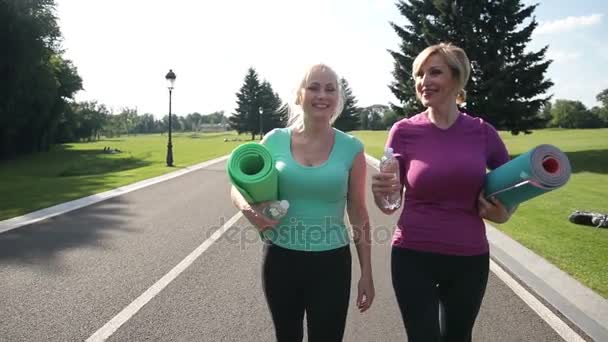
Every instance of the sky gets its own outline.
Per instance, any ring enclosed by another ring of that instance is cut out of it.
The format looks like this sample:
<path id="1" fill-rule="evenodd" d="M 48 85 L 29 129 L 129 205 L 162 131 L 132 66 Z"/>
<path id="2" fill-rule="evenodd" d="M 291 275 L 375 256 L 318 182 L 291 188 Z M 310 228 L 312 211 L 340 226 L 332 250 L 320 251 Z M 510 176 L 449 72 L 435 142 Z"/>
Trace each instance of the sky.
<path id="1" fill-rule="evenodd" d="M 262 80 L 267 80 L 284 101 L 292 100 L 295 87 L 310 64 L 322 62 L 329 65 L 348 81 L 360 107 L 397 101 L 386 85 L 392 82 L 393 59 L 387 50 L 398 50 L 400 40 L 388 22 L 404 25 L 407 21 L 399 13 L 392 0 L 246 0 L 57 0 L 56 14 L 62 33 L 65 56 L 73 62 L 83 80 L 84 90 L 75 95 L 78 101 L 95 100 L 119 112 L 123 107 L 136 108 L 140 114 L 151 113 L 158 118 L 168 114 L 168 93 L 165 75 L 171 68 L 177 76 L 172 99 L 172 112 L 181 115 L 196 112 L 206 114 L 222 110 L 228 115 L 236 109 L 236 94 L 242 85 L 248 68 L 254 67 Z M 545 75 L 556 84 L 548 91 L 556 99 L 579 100 L 589 107 L 599 104 L 594 97 L 608 86 L 608 2 L 591 0 L 523 0 L 527 4 L 541 2 L 534 13 L 539 25 L 528 48 L 536 50 L 549 45 L 547 57 L 554 61 Z"/>

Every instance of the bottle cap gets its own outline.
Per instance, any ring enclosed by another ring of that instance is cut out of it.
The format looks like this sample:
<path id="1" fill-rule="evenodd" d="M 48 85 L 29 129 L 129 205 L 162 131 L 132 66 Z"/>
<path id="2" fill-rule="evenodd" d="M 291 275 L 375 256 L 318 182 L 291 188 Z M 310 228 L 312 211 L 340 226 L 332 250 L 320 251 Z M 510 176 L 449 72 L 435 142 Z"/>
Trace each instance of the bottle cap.
<path id="1" fill-rule="evenodd" d="M 389 158 L 393 156 L 393 148 L 391 147 L 387 147 L 384 152 L 384 155 Z"/>
<path id="2" fill-rule="evenodd" d="M 289 202 L 286 200 L 281 200 L 279 204 L 283 209 L 288 209 L 289 207 Z"/>

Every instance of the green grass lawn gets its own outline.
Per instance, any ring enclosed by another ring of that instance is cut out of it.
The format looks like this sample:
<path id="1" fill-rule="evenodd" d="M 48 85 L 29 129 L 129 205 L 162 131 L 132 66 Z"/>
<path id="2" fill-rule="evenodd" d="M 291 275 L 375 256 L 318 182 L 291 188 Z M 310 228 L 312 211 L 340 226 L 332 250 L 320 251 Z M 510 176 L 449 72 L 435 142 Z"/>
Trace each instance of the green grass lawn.
<path id="1" fill-rule="evenodd" d="M 189 133 L 173 135 L 174 167 L 166 167 L 167 135 L 160 134 L 131 136 L 85 143 L 68 144 L 55 146 L 50 152 L 33 154 L 25 157 L 0 163 L 0 187 L 4 196 L 0 196 L 0 220 L 18 216 L 38 209 L 112 189 L 124 185 L 170 172 L 194 164 L 228 154 L 240 142 L 224 142 L 225 138 L 231 139 L 237 137 L 234 132 L 199 134 Z M 113 154 L 103 153 L 104 146 L 120 149 L 123 153 Z M 251 139 L 247 135 L 242 135 L 240 139 Z"/>
<path id="2" fill-rule="evenodd" d="M 567 219 L 569 214 L 576 209 L 604 212 L 608 213 L 608 129 L 590 130 L 536 130 L 533 134 L 514 136 L 506 132 L 501 132 L 501 136 L 505 142 L 512 156 L 516 156 L 539 144 L 548 143 L 556 146 L 568 154 L 574 172 L 569 182 L 562 188 L 531 200 L 521 205 L 516 213 L 508 223 L 496 227 L 543 257 L 604 297 L 608 299 L 608 230 L 571 224 Z M 388 132 L 369 131 L 352 132 L 365 143 L 367 153 L 380 158 Z"/>

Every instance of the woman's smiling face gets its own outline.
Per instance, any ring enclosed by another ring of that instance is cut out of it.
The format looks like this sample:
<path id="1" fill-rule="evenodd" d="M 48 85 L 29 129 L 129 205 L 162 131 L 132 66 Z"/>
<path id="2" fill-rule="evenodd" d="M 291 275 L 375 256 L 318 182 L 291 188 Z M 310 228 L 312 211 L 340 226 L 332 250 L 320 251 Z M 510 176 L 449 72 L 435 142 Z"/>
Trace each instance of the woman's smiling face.
<path id="1" fill-rule="evenodd" d="M 415 76 L 416 92 L 423 105 L 427 107 L 432 107 L 447 103 L 451 103 L 455 102 L 457 94 L 457 82 L 452 71 L 442 57 L 437 54 L 432 54 L 423 63 Z"/>
<path id="2" fill-rule="evenodd" d="M 305 114 L 315 119 L 325 118 L 330 121 L 331 116 L 335 113 L 339 94 L 337 80 L 334 73 L 324 67 L 314 68 L 310 73 L 304 85 L 300 90 L 299 101 Z"/>

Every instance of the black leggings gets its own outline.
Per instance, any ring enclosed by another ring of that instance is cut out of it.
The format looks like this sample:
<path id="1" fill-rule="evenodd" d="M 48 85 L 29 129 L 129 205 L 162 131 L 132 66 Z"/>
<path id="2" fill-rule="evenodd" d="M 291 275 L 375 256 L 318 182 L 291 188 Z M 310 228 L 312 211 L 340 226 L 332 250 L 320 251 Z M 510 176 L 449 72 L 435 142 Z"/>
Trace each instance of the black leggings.
<path id="1" fill-rule="evenodd" d="M 489 268 L 489 254 L 474 256 L 458 256 L 416 251 L 393 246 L 391 262 L 393 285 L 406 330 L 409 342 L 434 342 L 438 341 L 461 342 L 471 341 L 473 327 L 481 305 L 487 283 Z M 439 301 L 445 310 L 444 322 L 445 326 L 444 336 L 441 340 L 439 325 Z"/>
<path id="2" fill-rule="evenodd" d="M 320 341 L 324 342 L 341 341 L 343 337 L 350 296 L 351 274 L 351 256 L 349 246 L 322 252 L 307 252 L 286 249 L 267 242 L 264 246 L 262 273 L 263 287 L 274 325 L 277 341 L 282 342 L 303 341 L 303 318 L 306 311 L 308 340 L 312 342 Z"/>

